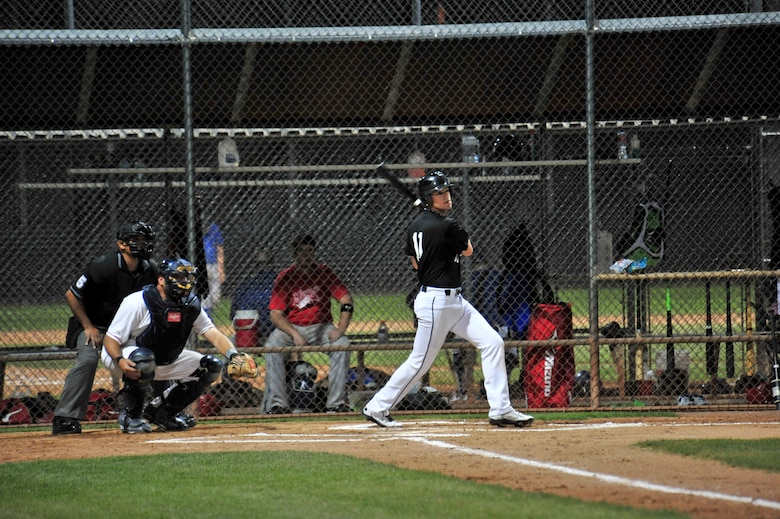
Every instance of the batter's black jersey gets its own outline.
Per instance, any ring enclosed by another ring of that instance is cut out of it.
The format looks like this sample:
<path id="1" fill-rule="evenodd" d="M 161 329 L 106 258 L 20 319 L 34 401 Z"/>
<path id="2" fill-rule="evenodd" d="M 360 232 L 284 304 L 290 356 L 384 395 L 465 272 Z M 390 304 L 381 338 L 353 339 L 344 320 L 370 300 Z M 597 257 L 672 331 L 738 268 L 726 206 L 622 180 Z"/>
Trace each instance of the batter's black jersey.
<path id="1" fill-rule="evenodd" d="M 419 214 L 411 223 L 408 228 L 405 250 L 405 254 L 414 257 L 418 264 L 418 279 L 420 285 L 445 288 L 461 287 L 460 253 L 468 248 L 469 234 L 452 218 L 441 216 L 427 209 Z"/>
<path id="2" fill-rule="evenodd" d="M 70 286 L 69 291 L 83 302 L 86 313 L 93 325 L 102 329 L 107 328 L 125 296 L 140 290 L 145 285 L 157 283 L 158 269 L 154 262 L 142 260 L 136 272 L 130 272 L 124 258 L 117 252 L 100 257 L 87 265 L 85 272 L 74 282 Z"/>

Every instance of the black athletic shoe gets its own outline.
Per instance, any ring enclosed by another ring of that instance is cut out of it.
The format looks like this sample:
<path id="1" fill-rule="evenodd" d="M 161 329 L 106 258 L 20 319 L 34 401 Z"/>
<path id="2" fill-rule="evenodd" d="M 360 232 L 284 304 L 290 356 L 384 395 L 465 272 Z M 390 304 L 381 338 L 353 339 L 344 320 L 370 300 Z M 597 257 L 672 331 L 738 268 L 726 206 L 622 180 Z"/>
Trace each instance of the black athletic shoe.
<path id="1" fill-rule="evenodd" d="M 265 414 L 273 415 L 290 414 L 291 412 L 289 408 L 278 406 L 274 406 Z"/>
<path id="2" fill-rule="evenodd" d="M 164 432 L 171 431 L 183 431 L 189 429 L 186 419 L 180 414 L 174 416 L 166 415 L 163 413 L 158 413 L 154 420 L 152 422 L 157 426 L 159 430 Z"/>
<path id="3" fill-rule="evenodd" d="M 71 418 L 55 416 L 52 425 L 52 435 L 81 434 L 82 430 L 79 420 Z"/>
<path id="4" fill-rule="evenodd" d="M 176 415 L 176 419 L 183 421 L 186 425 L 188 429 L 195 427 L 197 424 L 195 417 L 187 413 L 181 412 Z"/>
<path id="5" fill-rule="evenodd" d="M 353 411 L 345 404 L 341 404 L 339 405 L 334 407 L 330 407 L 326 409 L 326 413 L 331 414 L 344 413 L 348 413 Z"/>

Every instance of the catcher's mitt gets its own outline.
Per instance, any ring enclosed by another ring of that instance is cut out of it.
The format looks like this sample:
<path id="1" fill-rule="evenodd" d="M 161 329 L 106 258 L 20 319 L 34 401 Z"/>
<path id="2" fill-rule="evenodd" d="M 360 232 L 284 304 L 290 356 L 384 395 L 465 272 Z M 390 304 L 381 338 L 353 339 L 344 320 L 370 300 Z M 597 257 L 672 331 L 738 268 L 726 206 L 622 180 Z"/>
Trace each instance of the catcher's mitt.
<path id="1" fill-rule="evenodd" d="M 244 377 L 253 378 L 258 377 L 258 370 L 256 362 L 249 354 L 243 353 L 239 353 L 233 355 L 227 365 L 227 370 L 228 376 L 232 379 L 236 379 Z"/>

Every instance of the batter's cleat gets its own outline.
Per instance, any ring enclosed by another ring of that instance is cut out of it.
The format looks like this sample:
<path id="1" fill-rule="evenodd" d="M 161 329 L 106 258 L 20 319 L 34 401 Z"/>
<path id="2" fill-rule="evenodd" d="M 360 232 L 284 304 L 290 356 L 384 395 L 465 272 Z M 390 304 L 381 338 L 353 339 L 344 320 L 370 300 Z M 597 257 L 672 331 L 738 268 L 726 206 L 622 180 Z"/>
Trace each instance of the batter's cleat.
<path id="1" fill-rule="evenodd" d="M 374 413 L 370 411 L 365 407 L 362 412 L 363 416 L 368 420 L 376 424 L 381 427 L 386 428 L 400 427 L 403 425 L 401 423 L 397 422 L 387 413 Z"/>
<path id="2" fill-rule="evenodd" d="M 121 431 L 126 434 L 148 433 L 152 433 L 152 427 L 147 421 L 142 418 L 135 418 L 137 419 L 129 418 L 123 411 L 119 418 L 119 423 Z"/>
<path id="3" fill-rule="evenodd" d="M 81 434 L 82 430 L 79 420 L 66 417 L 55 416 L 52 423 L 52 435 Z"/>
<path id="4" fill-rule="evenodd" d="M 534 419 L 532 416 L 526 415 L 515 410 L 512 410 L 498 417 L 489 419 L 489 424 L 501 427 L 520 427 L 520 428 L 529 426 L 533 423 Z"/>

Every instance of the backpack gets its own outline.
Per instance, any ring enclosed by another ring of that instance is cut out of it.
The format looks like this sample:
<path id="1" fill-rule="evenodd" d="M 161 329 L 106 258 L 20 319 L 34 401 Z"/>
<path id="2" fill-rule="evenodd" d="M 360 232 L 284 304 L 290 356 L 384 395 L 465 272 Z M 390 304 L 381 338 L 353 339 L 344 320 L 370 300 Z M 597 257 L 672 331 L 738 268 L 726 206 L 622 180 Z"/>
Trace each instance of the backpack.
<path id="1" fill-rule="evenodd" d="M 101 388 L 91 392 L 86 412 L 85 420 L 90 421 L 109 420 L 118 418 L 118 412 L 115 407 L 116 405 L 116 398 L 113 393 L 105 389 Z"/>
<path id="2" fill-rule="evenodd" d="M 528 408 L 561 407 L 568 407 L 571 401 L 571 395 L 574 384 L 575 368 L 573 346 L 529 346 L 524 352 L 524 386 Z M 533 310 L 528 329 L 528 340 L 569 339 L 573 337 L 572 309 L 569 303 L 539 304 Z"/>
<path id="3" fill-rule="evenodd" d="M 27 406 L 21 398 L 11 398 L 0 401 L 0 425 L 9 425 L 28 424 L 32 423 L 32 414 Z"/>

